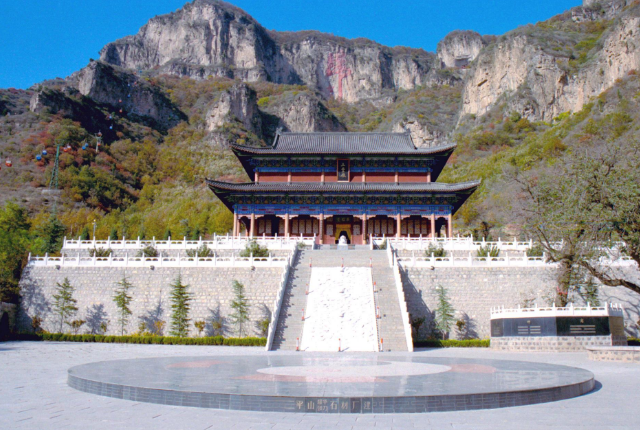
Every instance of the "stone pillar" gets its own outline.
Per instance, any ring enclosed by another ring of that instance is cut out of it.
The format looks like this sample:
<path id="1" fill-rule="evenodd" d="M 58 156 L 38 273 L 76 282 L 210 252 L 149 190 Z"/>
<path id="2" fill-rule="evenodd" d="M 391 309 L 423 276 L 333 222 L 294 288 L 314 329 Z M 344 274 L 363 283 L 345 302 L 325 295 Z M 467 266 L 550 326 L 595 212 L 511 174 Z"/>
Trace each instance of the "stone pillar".
<path id="1" fill-rule="evenodd" d="M 452 216 L 450 213 L 447 218 L 447 237 L 449 238 L 453 237 L 452 228 Z"/>
<path id="2" fill-rule="evenodd" d="M 319 230 L 320 238 L 319 243 L 322 244 L 324 243 L 324 215 L 322 212 L 319 217 Z"/>
<path id="3" fill-rule="evenodd" d="M 234 210 L 233 221 L 233 237 L 239 236 L 238 235 L 238 216 L 236 212 Z"/>
<path id="4" fill-rule="evenodd" d="M 250 224 L 250 234 L 249 232 L 250 237 L 254 237 L 256 235 L 255 226 L 255 213 L 253 212 L 251 213 Z"/>
<path id="5" fill-rule="evenodd" d="M 362 216 L 362 230 L 363 240 L 363 244 L 366 244 L 367 242 L 367 216 L 368 215 L 364 214 Z"/>
<path id="6" fill-rule="evenodd" d="M 435 227 L 435 214 L 432 214 L 430 218 L 431 226 L 431 238 L 434 238 L 434 240 L 436 236 Z"/>
<path id="7" fill-rule="evenodd" d="M 289 215 L 288 211 L 285 215 L 285 222 L 284 226 L 285 230 L 285 237 L 289 237 Z"/>
<path id="8" fill-rule="evenodd" d="M 399 238 L 401 237 L 401 216 L 399 212 L 397 215 L 397 222 L 396 233 L 396 237 Z"/>

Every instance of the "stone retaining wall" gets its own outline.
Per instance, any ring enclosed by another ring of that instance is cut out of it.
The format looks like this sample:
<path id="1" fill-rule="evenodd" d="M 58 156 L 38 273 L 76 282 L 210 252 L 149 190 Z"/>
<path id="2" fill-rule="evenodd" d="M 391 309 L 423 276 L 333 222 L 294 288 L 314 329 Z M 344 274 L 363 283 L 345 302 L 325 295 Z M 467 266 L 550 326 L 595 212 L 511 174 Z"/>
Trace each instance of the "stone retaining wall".
<path id="1" fill-rule="evenodd" d="M 607 361 L 630 362 L 640 363 L 640 347 L 618 346 L 613 346 L 611 347 L 593 347 L 587 348 L 588 354 L 588 359 L 596 361 Z"/>
<path id="2" fill-rule="evenodd" d="M 450 338 L 478 337 L 487 339 L 490 335 L 490 307 L 503 306 L 511 309 L 524 304 L 525 300 L 531 300 L 539 306 L 547 306 L 548 298 L 555 294 L 555 268 L 543 267 L 498 267 L 494 268 L 466 267 L 408 268 L 400 268 L 408 309 L 412 317 L 424 316 L 426 320 L 420 330 L 420 337 L 431 335 L 434 326 L 433 312 L 437 307 L 437 288 L 440 284 L 447 289 L 450 302 L 456 311 L 456 317 L 466 322 L 465 333 L 450 332 Z M 638 321 L 640 317 L 640 295 L 622 287 L 613 288 L 601 286 L 599 290 L 599 297 L 602 302 L 621 303 L 625 310 L 625 328 L 628 335 L 638 337 Z"/>
<path id="3" fill-rule="evenodd" d="M 16 316 L 16 305 L 8 303 L 0 302 L 0 340 L 11 332 L 15 330 Z M 3 321 L 9 323 L 5 326 Z M 3 320 L 5 318 L 5 314 L 7 319 Z"/>
<path id="4" fill-rule="evenodd" d="M 127 268 L 126 277 L 134 286 L 130 293 L 133 298 L 131 305 L 132 315 L 125 332 L 131 334 L 139 330 L 140 323 L 144 322 L 148 330 L 154 330 L 156 321 L 166 321 L 164 333 L 168 335 L 171 315 L 171 285 L 179 274 L 193 296 L 189 315 L 192 321 L 190 335 L 197 334 L 192 323 L 197 320 L 211 321 L 221 319 L 224 323 L 224 334 L 228 336 L 237 335 L 236 330 L 229 320 L 229 316 L 232 312 L 230 305 L 234 297 L 232 281 L 237 280 L 243 284 L 250 308 L 250 321 L 246 330 L 249 335 L 261 335 L 258 322 L 270 316 L 283 271 L 282 267 L 264 268 L 174 268 L 163 268 L 157 267 L 153 270 L 149 268 Z M 57 283 L 62 283 L 66 276 L 75 290 L 73 297 L 77 300 L 78 314 L 70 319 L 80 319 L 88 321 L 79 332 L 101 333 L 100 322 L 108 322 L 107 334 L 120 334 L 117 319 L 117 309 L 113 300 L 115 285 L 125 274 L 124 268 L 106 267 L 41 267 L 27 266 L 20 282 L 22 290 L 22 304 L 18 319 L 18 328 L 22 331 L 30 331 L 32 318 L 37 315 L 43 319 L 42 329 L 49 331 L 60 331 L 59 318 L 54 314 L 53 301 Z M 206 334 L 213 335 L 211 325 L 207 323 Z M 69 332 L 68 325 L 62 331 Z"/>
<path id="5" fill-rule="evenodd" d="M 568 352 L 583 351 L 589 347 L 598 346 L 610 346 L 614 345 L 627 346 L 626 337 L 610 336 L 557 336 L 537 337 L 533 336 L 529 337 L 511 337 L 491 338 L 491 349 L 503 351 L 538 352 Z"/>

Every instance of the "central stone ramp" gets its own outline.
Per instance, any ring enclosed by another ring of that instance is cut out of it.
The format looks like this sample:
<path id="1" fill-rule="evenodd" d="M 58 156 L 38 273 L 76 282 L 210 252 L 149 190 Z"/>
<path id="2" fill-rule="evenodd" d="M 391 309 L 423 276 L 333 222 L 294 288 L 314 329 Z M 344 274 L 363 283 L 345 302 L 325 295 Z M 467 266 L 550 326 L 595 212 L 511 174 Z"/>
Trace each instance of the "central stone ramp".
<path id="1" fill-rule="evenodd" d="M 344 264 L 344 268 L 371 268 L 374 281 L 377 287 L 376 304 L 380 309 L 381 318 L 377 320 L 379 337 L 382 341 L 381 351 L 408 351 L 401 310 L 393 271 L 389 264 L 387 252 L 379 250 L 358 249 L 344 251 L 323 249 L 310 251 L 306 250 L 301 252 L 298 259 L 294 263 L 277 324 L 272 350 L 295 350 L 297 337 L 304 341 L 302 334 L 304 325 L 302 318 L 302 310 L 307 308 L 307 296 L 305 292 L 310 281 L 311 273 L 310 263 L 315 268 L 341 268 Z"/>
<path id="2" fill-rule="evenodd" d="M 378 342 L 373 289 L 370 267 L 316 267 L 312 269 L 301 347 L 302 351 L 369 351 L 373 352 L 378 351 Z"/>

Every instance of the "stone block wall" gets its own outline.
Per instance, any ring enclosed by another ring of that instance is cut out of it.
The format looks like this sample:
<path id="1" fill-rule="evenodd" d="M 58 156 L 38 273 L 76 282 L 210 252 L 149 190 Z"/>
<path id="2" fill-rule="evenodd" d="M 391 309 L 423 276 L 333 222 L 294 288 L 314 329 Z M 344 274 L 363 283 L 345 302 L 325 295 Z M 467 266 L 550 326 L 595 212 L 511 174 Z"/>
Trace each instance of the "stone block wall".
<path id="1" fill-rule="evenodd" d="M 526 337 L 513 337 L 491 338 L 491 348 L 495 350 L 508 351 L 533 352 L 568 352 L 583 351 L 589 347 L 598 346 L 612 346 L 616 345 L 623 346 L 627 346 L 627 339 L 623 337 L 608 335 L 610 336 L 552 336 L 540 337 L 536 336 Z"/>
<path id="2" fill-rule="evenodd" d="M 412 317 L 424 316 L 426 320 L 420 330 L 420 337 L 431 334 L 434 325 L 433 312 L 437 307 L 437 287 L 441 285 L 447 289 L 450 302 L 456 311 L 456 317 L 467 322 L 465 333 L 458 333 L 454 330 L 450 333 L 450 338 L 478 337 L 487 339 L 490 335 L 490 307 L 504 306 L 506 308 L 516 308 L 519 304 L 524 305 L 525 300 L 531 300 L 539 306 L 547 306 L 549 297 L 554 296 L 556 285 L 556 269 L 552 267 L 498 267 L 494 268 L 472 267 L 420 268 L 400 268 L 408 310 Z M 625 327 L 627 335 L 637 337 L 640 314 L 640 295 L 622 287 L 608 287 L 600 286 L 599 291 L 599 298 L 602 302 L 621 303 L 625 310 Z M 581 303 L 578 297 L 577 304 Z"/>
<path id="3" fill-rule="evenodd" d="M 190 334 L 196 335 L 193 321 L 204 319 L 207 323 L 206 334 L 213 335 L 210 321 L 222 319 L 224 326 L 223 332 L 227 336 L 236 336 L 236 329 L 228 319 L 232 311 L 230 305 L 234 297 L 232 281 L 237 280 L 243 284 L 250 308 L 250 321 L 246 329 L 248 335 L 261 335 L 258 322 L 270 316 L 283 271 L 283 267 L 263 268 L 157 268 L 153 269 L 147 268 L 126 268 L 126 277 L 134 286 L 130 293 L 133 297 L 131 305 L 132 315 L 125 331 L 130 334 L 138 331 L 141 323 L 145 323 L 148 330 L 154 330 L 156 321 L 166 321 L 164 334 L 169 334 L 171 314 L 171 285 L 180 273 L 184 284 L 188 284 L 193 298 L 189 315 L 191 319 Z M 59 331 L 59 318 L 54 314 L 53 301 L 57 283 L 62 283 L 66 276 L 75 290 L 73 297 L 77 300 L 78 314 L 70 319 L 80 319 L 88 321 L 81 329 L 79 333 L 100 333 L 100 322 L 108 322 L 107 334 L 120 334 L 116 307 L 113 298 L 116 284 L 125 274 L 124 268 L 108 267 L 55 267 L 27 266 L 21 279 L 22 303 L 18 318 L 18 328 L 22 331 L 30 331 L 32 318 L 36 315 L 43 319 L 42 329 L 49 331 Z M 70 332 L 67 325 L 62 331 Z"/>

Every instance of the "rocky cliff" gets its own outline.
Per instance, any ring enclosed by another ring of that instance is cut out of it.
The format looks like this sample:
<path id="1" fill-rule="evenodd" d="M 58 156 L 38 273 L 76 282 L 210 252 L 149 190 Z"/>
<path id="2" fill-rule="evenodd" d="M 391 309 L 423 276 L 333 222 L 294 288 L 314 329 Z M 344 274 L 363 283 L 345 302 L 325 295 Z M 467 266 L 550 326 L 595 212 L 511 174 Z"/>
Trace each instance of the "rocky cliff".
<path id="1" fill-rule="evenodd" d="M 508 33 L 481 51 L 465 81 L 462 114 L 483 115 L 500 100 L 505 100 L 511 109 L 517 111 L 531 119 L 548 121 L 562 112 L 579 110 L 592 97 L 611 87 L 615 81 L 640 67 L 640 6 L 636 3 L 624 8 L 613 7 L 625 2 L 613 2 L 590 4 L 559 16 L 548 24 L 524 27 Z M 571 19 L 576 13 L 584 17 L 584 9 L 606 11 L 602 18 L 598 13 L 593 17 L 597 22 Z M 605 20 L 614 11 L 620 12 L 611 20 Z"/>
<path id="2" fill-rule="evenodd" d="M 435 55 L 419 49 L 388 48 L 366 39 L 350 40 L 312 31 L 292 33 L 268 31 L 242 10 L 223 2 L 212 0 L 195 0 L 176 12 L 151 19 L 137 34 L 106 45 L 101 52 L 101 60 L 130 69 L 154 69 L 158 73 L 167 73 L 198 78 L 213 76 L 235 78 L 249 82 L 263 80 L 286 84 L 306 84 L 326 97 L 332 97 L 351 102 L 382 97 L 384 90 L 412 89 L 419 85 L 451 83 L 448 76 L 439 74 L 434 66 L 437 62 Z"/>
<path id="3" fill-rule="evenodd" d="M 437 50 L 437 55 L 443 68 L 460 67 L 465 67 L 477 57 L 481 49 L 487 44 L 479 33 L 472 31 L 453 31 L 446 36 L 443 40 L 438 43 Z"/>

